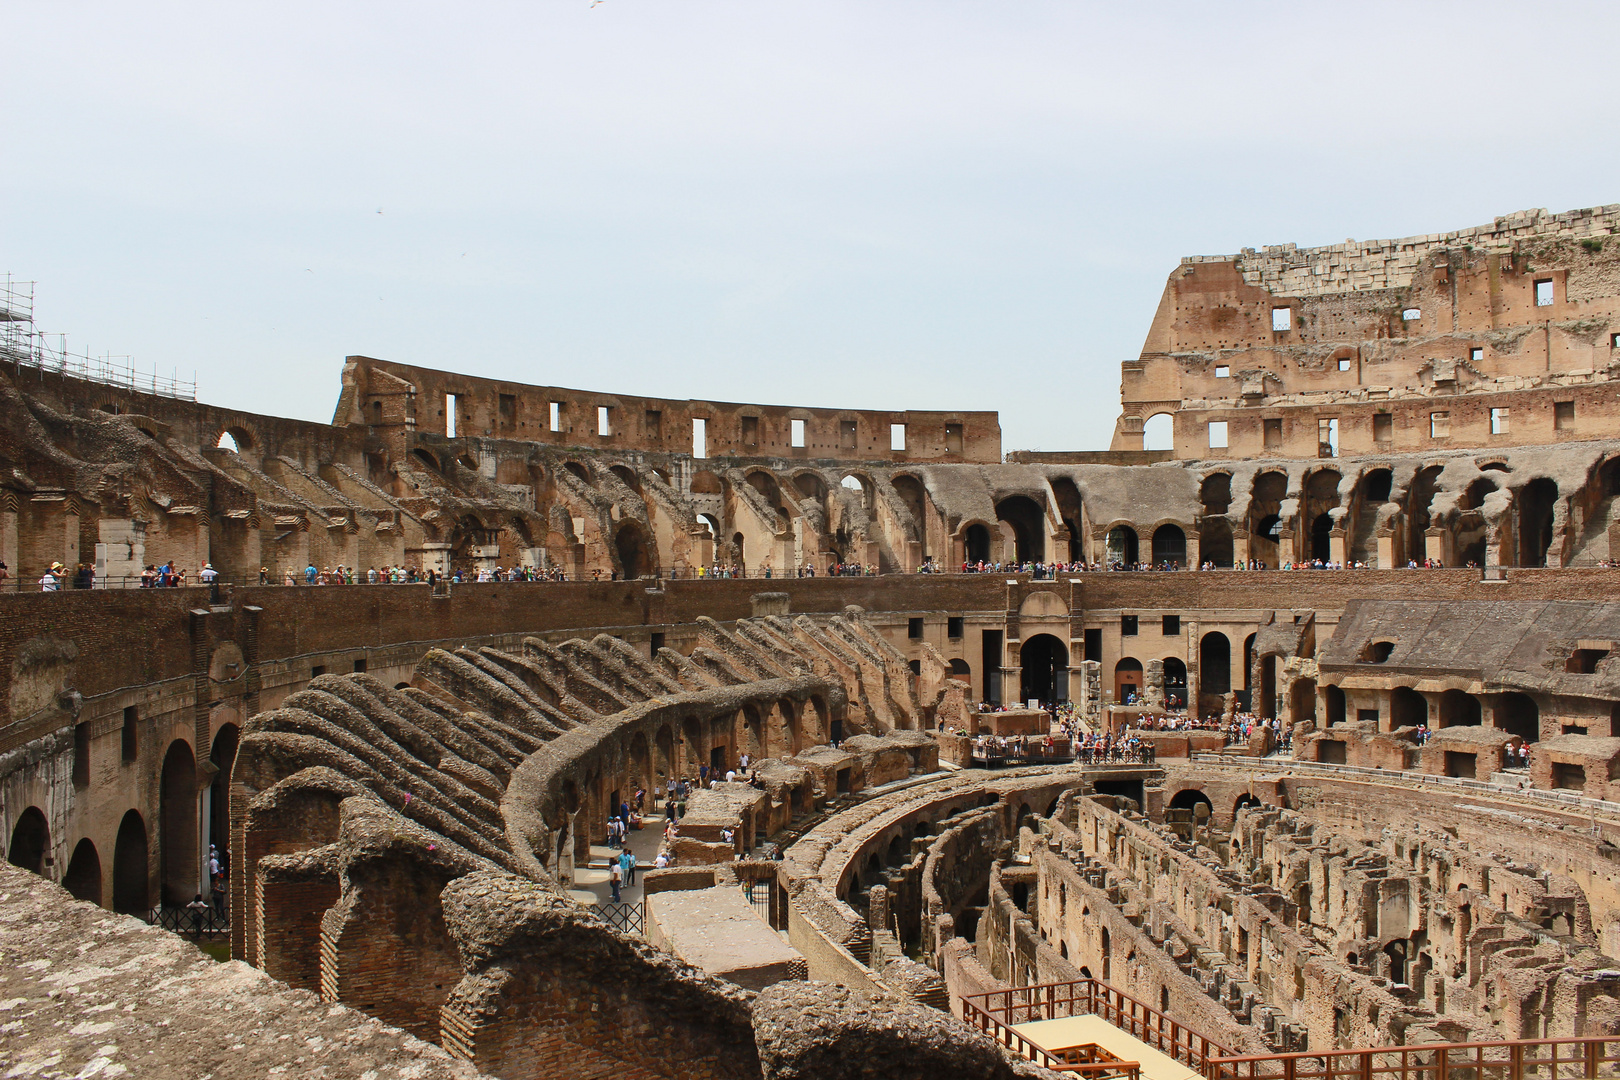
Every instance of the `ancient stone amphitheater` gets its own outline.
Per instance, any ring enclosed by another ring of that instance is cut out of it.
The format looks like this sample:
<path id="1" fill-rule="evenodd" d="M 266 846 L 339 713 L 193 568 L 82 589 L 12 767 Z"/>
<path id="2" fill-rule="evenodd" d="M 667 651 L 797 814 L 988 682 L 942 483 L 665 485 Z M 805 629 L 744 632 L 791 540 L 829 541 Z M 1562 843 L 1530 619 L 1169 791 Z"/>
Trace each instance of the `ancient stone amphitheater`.
<path id="1" fill-rule="evenodd" d="M 1063 1072 L 1132 1080 L 1565 1080 L 1620 1072 L 1620 331 L 1620 206 L 1522 214 L 1459 233 L 1187 259 L 1172 273 L 1140 358 L 1122 364 L 1122 413 L 1109 452 L 1003 453 L 996 414 L 851 411 L 657 399 L 505 383 L 351 356 L 331 426 L 236 412 L 74 375 L 13 348 L 0 363 L 0 786 L 0 1076 L 83 1077 L 992 1077 Z M 687 798 L 668 867 L 643 871 L 634 904 L 601 901 L 605 822 L 640 789 L 655 830 L 672 780 L 739 769 Z M 140 588 L 143 567 L 171 564 L 199 585 Z M 1077 744 L 1133 732 L 1132 752 L 1101 755 Z M 66 567 L 60 592 L 37 584 L 55 562 Z"/>

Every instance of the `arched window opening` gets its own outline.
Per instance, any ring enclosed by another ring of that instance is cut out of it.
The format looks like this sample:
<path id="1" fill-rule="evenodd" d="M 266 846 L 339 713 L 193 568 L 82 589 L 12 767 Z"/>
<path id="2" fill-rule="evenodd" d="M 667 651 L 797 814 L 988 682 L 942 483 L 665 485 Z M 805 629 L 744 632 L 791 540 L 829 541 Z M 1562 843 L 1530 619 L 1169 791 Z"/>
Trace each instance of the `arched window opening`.
<path id="1" fill-rule="evenodd" d="M 965 560 L 972 564 L 994 561 L 991 556 L 991 539 L 989 530 L 984 524 L 973 524 L 968 527 L 965 533 Z"/>
<path id="2" fill-rule="evenodd" d="M 1039 700 L 1042 704 L 1067 700 L 1068 651 L 1066 645 L 1053 635 L 1039 634 L 1031 637 L 1023 643 L 1020 649 L 1021 681 L 1021 701 Z"/>
<path id="3" fill-rule="evenodd" d="M 1439 704 L 1439 726 L 1443 728 L 1462 726 L 1480 726 L 1482 722 L 1482 709 L 1478 699 L 1462 691 L 1453 689 L 1444 692 L 1441 696 Z"/>
<path id="4" fill-rule="evenodd" d="M 1540 726 L 1539 709 L 1533 698 L 1521 692 L 1512 692 L 1501 695 L 1495 711 L 1495 728 L 1517 735 L 1527 744 L 1539 741 Z"/>
<path id="5" fill-rule="evenodd" d="M 195 760 L 190 746 L 182 740 L 175 740 L 169 747 L 163 762 L 160 785 L 160 840 L 162 859 L 162 901 L 165 906 L 182 907 L 192 900 L 198 890 L 200 871 L 197 846 L 198 816 Z"/>
<path id="6" fill-rule="evenodd" d="M 1399 686 L 1391 691 L 1390 704 L 1391 730 L 1426 726 L 1428 721 L 1428 710 L 1427 699 L 1410 687 Z"/>
<path id="7" fill-rule="evenodd" d="M 1137 533 L 1130 526 L 1118 525 L 1108 532 L 1106 539 L 1106 550 L 1107 560 L 1110 565 L 1134 566 L 1139 560 L 1139 549 Z"/>
<path id="8" fill-rule="evenodd" d="M 1116 700 L 1122 703 L 1130 703 L 1140 696 L 1144 684 L 1143 675 L 1143 667 L 1141 661 L 1131 657 L 1126 657 L 1117 662 L 1115 670 L 1115 683 Z"/>
<path id="9" fill-rule="evenodd" d="M 997 518 L 1011 527 L 1012 550 L 1005 553 L 1005 557 L 1019 563 L 1044 561 L 1046 557 L 1045 546 L 1044 509 L 1031 498 L 1019 495 L 1007 498 L 996 504 Z"/>
<path id="10" fill-rule="evenodd" d="M 1200 694 L 1223 695 L 1231 690 L 1231 644 L 1226 635 L 1218 631 L 1205 634 L 1200 642 Z"/>
<path id="11" fill-rule="evenodd" d="M 1542 567 L 1547 565 L 1547 555 L 1553 539 L 1553 521 L 1559 492 L 1556 482 L 1547 478 L 1537 478 L 1523 488 L 1519 500 L 1519 523 L 1520 565 L 1527 567 Z"/>
<path id="12" fill-rule="evenodd" d="M 116 912 L 127 914 L 142 914 L 150 909 L 149 895 L 148 842 L 147 831 L 143 820 L 137 811 L 131 809 L 123 816 L 116 840 L 113 873 L 113 907 Z"/>
<path id="13" fill-rule="evenodd" d="M 1148 418 L 1143 426 L 1144 449 L 1150 451 L 1168 451 L 1174 449 L 1174 429 L 1173 418 L 1170 413 L 1158 413 Z"/>

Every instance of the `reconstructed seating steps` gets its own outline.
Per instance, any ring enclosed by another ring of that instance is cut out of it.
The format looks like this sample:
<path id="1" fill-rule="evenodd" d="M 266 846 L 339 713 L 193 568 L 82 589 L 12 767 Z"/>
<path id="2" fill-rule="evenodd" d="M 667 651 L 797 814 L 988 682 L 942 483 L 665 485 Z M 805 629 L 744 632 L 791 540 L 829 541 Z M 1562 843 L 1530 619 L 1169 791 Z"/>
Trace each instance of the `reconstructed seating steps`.
<path id="1" fill-rule="evenodd" d="M 323 676 L 246 725 L 232 781 L 233 848 L 240 868 L 233 883 L 233 953 L 274 976 L 397 1025 L 498 1076 L 586 1075 L 759 1076 L 765 1060 L 790 1065 L 799 1049 L 772 1046 L 754 996 L 617 932 L 561 891 L 601 822 L 633 790 L 748 752 L 762 762 L 766 799 L 782 816 L 899 772 L 937 767 L 931 737 L 909 729 L 919 716 L 898 656 L 855 611 L 821 621 L 774 618 L 703 627 L 703 643 L 686 656 L 666 649 L 649 659 L 607 634 L 555 644 L 525 639 L 520 650 L 434 650 L 423 657 L 411 686 L 392 690 L 366 674 Z M 928 1035 L 912 1052 L 940 1067 L 951 1055 L 977 1053 L 1008 1066 L 998 1051 L 966 1028 L 938 1037 L 948 1018 L 905 997 L 884 1008 Z M 823 745 L 835 723 L 851 736 L 841 752 Z M 868 1027 L 884 1030 L 899 1056 L 905 1034 L 873 1019 Z"/>

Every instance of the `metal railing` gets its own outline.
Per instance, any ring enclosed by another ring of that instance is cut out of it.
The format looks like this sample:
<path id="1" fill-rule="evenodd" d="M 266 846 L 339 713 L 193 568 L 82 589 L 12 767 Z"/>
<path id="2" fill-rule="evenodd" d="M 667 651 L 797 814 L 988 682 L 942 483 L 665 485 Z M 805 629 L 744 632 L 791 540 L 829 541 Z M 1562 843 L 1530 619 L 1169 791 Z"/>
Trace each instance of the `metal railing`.
<path id="1" fill-rule="evenodd" d="M 151 925 L 193 938 L 222 937 L 229 935 L 230 927 L 227 916 L 211 906 L 204 910 L 196 910 L 185 907 L 165 907 L 152 908 L 142 916 L 143 920 Z"/>
<path id="2" fill-rule="evenodd" d="M 633 903 L 613 903 L 596 905 L 590 909 L 615 929 L 623 933 L 644 936 L 645 912 L 643 901 Z"/>
<path id="3" fill-rule="evenodd" d="M 1597 1036 L 1405 1046 L 1248 1056 L 1224 1055 L 1210 1059 L 1203 1071 L 1208 1080 L 1591 1080 L 1620 1076 L 1620 1036 Z"/>
<path id="4" fill-rule="evenodd" d="M 1212 1058 L 1229 1058 L 1232 1051 L 1171 1019 L 1168 1015 L 1141 1002 L 1096 979 L 1032 985 L 962 997 L 963 1019 L 1027 1059 L 1054 1070 L 1096 1075 L 1136 1063 L 1070 1063 L 1057 1051 L 1048 1050 L 1014 1029 L 1016 1025 L 1065 1017 L 1094 1015 L 1191 1068 L 1203 1071 Z"/>

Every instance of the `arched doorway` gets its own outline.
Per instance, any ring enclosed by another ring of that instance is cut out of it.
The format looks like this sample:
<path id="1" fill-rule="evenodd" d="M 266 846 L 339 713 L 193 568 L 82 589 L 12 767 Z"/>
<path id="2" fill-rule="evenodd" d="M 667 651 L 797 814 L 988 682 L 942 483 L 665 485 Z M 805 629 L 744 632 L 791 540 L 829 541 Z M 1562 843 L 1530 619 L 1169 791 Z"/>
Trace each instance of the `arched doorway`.
<path id="1" fill-rule="evenodd" d="M 97 904 L 102 903 L 102 872 L 98 854 L 92 841 L 84 837 L 76 846 L 61 883 L 68 892 L 77 899 Z"/>
<path id="2" fill-rule="evenodd" d="M 1143 449 L 1150 451 L 1168 451 L 1174 449 L 1174 422 L 1172 414 L 1166 412 L 1152 415 L 1143 422 Z"/>
<path id="3" fill-rule="evenodd" d="M 637 579 L 647 572 L 647 564 L 644 540 L 640 529 L 635 523 L 627 522 L 621 525 L 615 536 L 615 547 L 623 578 L 627 580 Z"/>
<path id="4" fill-rule="evenodd" d="M 1520 553 L 1519 565 L 1527 567 L 1542 567 L 1547 565 L 1547 554 L 1553 540 L 1553 517 L 1559 493 L 1556 482 L 1547 478 L 1538 478 L 1525 486 L 1519 494 L 1519 526 L 1518 533 Z"/>
<path id="5" fill-rule="evenodd" d="M 1187 669 L 1184 661 L 1178 657 L 1173 656 L 1163 659 L 1164 690 L 1167 703 L 1172 709 L 1185 706 L 1187 702 Z"/>
<path id="6" fill-rule="evenodd" d="M 50 849 L 49 826 L 44 814 L 36 807 L 30 806 L 19 816 L 13 829 L 7 851 L 7 860 L 10 864 L 40 875 L 44 873 L 46 858 Z"/>
<path id="7" fill-rule="evenodd" d="M 984 524 L 974 524 L 967 527 L 965 534 L 965 561 L 974 564 L 991 561 L 991 541 L 989 529 Z"/>
<path id="8" fill-rule="evenodd" d="M 1037 634 L 1024 641 L 1020 649 L 1021 681 L 1021 701 L 1038 700 L 1045 703 L 1067 699 L 1068 650 L 1064 643 L 1051 634 Z"/>
<path id="9" fill-rule="evenodd" d="M 1006 523 L 1012 530 L 1013 547 L 1012 558 L 1019 563 L 1045 561 L 1045 513 L 1041 506 L 1028 496 L 1011 496 L 996 504 L 995 510 L 998 519 Z"/>
<path id="10" fill-rule="evenodd" d="M 1106 538 L 1106 555 L 1109 565 L 1118 564 L 1126 566 L 1134 566 L 1139 560 L 1139 544 L 1137 534 L 1130 526 L 1118 525 L 1109 531 Z"/>
<path id="11" fill-rule="evenodd" d="M 1231 690 L 1231 648 L 1230 641 L 1223 632 L 1213 631 L 1204 635 L 1200 642 L 1199 664 L 1200 668 L 1200 690 L 1201 694 L 1223 695 Z"/>
<path id="12" fill-rule="evenodd" d="M 1443 728 L 1458 726 L 1480 726 L 1482 722 L 1482 711 L 1478 699 L 1462 691 L 1453 689 L 1443 692 L 1439 704 L 1439 726 Z"/>
<path id="13" fill-rule="evenodd" d="M 1155 530 L 1152 537 L 1152 562 L 1158 566 L 1168 565 L 1179 570 L 1186 562 L 1186 534 L 1179 526 L 1172 524 L 1163 524 Z"/>
<path id="14" fill-rule="evenodd" d="M 1209 798 L 1201 790 L 1189 788 L 1178 792 L 1171 800 L 1170 809 L 1193 811 L 1196 818 L 1196 810 L 1199 805 L 1205 806 L 1209 815 L 1213 816 L 1213 807 Z"/>
<path id="15" fill-rule="evenodd" d="M 1426 725 L 1428 720 L 1428 711 L 1427 700 L 1420 694 L 1408 687 L 1400 686 L 1393 689 L 1390 696 L 1390 714 L 1391 730 L 1398 730 L 1405 727 L 1421 727 Z"/>
<path id="16" fill-rule="evenodd" d="M 1144 684 L 1142 663 L 1135 658 L 1126 657 L 1117 662 L 1115 670 L 1115 691 L 1116 701 L 1123 703 L 1131 701 L 1140 696 Z"/>
<path id="17" fill-rule="evenodd" d="M 1519 736 L 1524 743 L 1539 742 L 1539 709 L 1533 698 L 1521 692 L 1512 692 L 1501 695 L 1495 710 L 1495 728 Z"/>
<path id="18" fill-rule="evenodd" d="M 150 909 L 149 894 L 148 839 L 144 822 L 137 810 L 130 810 L 123 816 L 116 839 L 113 873 L 113 905 L 116 912 L 128 914 L 142 914 Z"/>
<path id="19" fill-rule="evenodd" d="M 200 874 L 197 844 L 198 815 L 195 759 L 190 746 L 182 740 L 174 740 L 166 753 L 162 768 L 160 787 L 160 849 L 162 860 L 161 896 L 164 906 L 182 907 L 197 893 Z"/>

